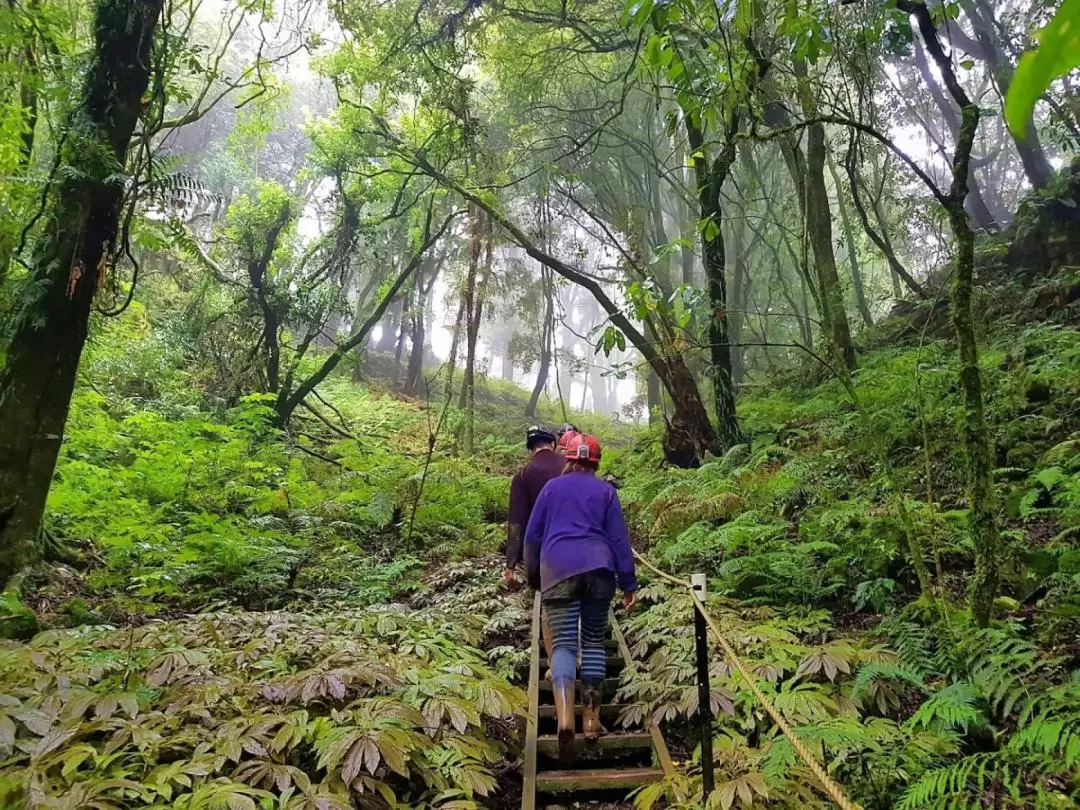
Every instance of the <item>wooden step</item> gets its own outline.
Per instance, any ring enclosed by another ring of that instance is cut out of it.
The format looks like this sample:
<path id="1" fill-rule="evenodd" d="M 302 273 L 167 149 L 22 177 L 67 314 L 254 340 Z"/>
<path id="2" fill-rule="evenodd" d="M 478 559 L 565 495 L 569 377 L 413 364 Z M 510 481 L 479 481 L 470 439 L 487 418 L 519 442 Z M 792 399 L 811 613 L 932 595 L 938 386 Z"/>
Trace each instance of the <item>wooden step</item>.
<path id="1" fill-rule="evenodd" d="M 609 733 L 600 737 L 595 741 L 587 741 L 579 735 L 575 739 L 575 745 L 580 746 L 585 750 L 623 751 L 628 750 L 636 750 L 650 748 L 652 744 L 652 739 L 649 733 Z M 557 756 L 559 749 L 557 736 L 551 735 L 538 737 L 538 750 L 542 753 L 549 756 Z"/>
<path id="2" fill-rule="evenodd" d="M 620 678 L 607 678 L 602 683 L 601 688 L 604 694 L 614 694 L 618 689 L 620 685 Z M 550 693 L 554 690 L 552 682 L 545 679 L 539 685 L 541 693 Z M 574 684 L 580 695 L 581 683 L 578 679 Z"/>
<path id="3" fill-rule="evenodd" d="M 663 780 L 663 773 L 662 769 L 646 768 L 626 768 L 624 769 L 606 769 L 539 772 L 536 776 L 536 788 L 538 792 L 552 793 L 620 789 L 630 790 Z"/>

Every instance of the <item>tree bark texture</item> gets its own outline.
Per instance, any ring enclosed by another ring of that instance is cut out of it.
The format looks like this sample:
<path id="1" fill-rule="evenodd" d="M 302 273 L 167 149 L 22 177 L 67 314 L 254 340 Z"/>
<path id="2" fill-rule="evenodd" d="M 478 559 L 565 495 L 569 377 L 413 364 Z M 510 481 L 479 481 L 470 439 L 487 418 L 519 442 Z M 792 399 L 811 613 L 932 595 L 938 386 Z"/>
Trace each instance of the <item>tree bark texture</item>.
<path id="1" fill-rule="evenodd" d="M 47 496 L 61 444 L 93 302 L 111 253 L 115 252 L 125 187 L 115 176 L 124 170 L 131 139 L 141 113 L 143 96 L 149 85 L 154 34 L 161 12 L 162 0 L 100 0 L 95 8 L 93 56 L 76 106 L 66 121 L 67 138 L 61 158 L 67 169 L 57 175 L 64 178 L 50 194 L 44 228 L 31 259 L 31 283 L 26 290 L 32 297 L 14 326 L 6 364 L 0 375 L 0 537 L 0 589 L 22 565 L 33 559 Z"/>

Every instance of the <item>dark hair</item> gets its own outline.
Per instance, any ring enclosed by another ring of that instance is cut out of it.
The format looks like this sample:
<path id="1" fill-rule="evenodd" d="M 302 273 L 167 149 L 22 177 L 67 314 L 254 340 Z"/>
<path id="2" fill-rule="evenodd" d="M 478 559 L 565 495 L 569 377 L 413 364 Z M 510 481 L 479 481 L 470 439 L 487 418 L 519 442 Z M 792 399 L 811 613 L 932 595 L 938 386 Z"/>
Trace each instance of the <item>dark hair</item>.
<path id="1" fill-rule="evenodd" d="M 589 472 L 594 473 L 598 470 L 599 464 L 595 462 L 591 462 L 587 460 L 579 459 L 569 459 L 565 465 L 562 473 L 563 475 L 574 472 Z"/>

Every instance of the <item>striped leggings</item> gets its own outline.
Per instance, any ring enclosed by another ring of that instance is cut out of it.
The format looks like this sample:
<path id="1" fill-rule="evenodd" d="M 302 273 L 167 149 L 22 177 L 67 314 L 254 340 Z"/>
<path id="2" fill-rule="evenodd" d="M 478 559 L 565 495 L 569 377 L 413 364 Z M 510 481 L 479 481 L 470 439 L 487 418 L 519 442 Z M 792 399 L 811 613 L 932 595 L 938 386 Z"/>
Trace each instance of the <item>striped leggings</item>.
<path id="1" fill-rule="evenodd" d="M 575 680 L 580 638 L 581 678 L 583 688 L 599 687 L 606 676 L 606 657 L 605 642 L 608 626 L 609 599 L 587 599 L 565 600 L 552 600 L 545 605 L 552 635 L 552 682 L 557 684 Z"/>

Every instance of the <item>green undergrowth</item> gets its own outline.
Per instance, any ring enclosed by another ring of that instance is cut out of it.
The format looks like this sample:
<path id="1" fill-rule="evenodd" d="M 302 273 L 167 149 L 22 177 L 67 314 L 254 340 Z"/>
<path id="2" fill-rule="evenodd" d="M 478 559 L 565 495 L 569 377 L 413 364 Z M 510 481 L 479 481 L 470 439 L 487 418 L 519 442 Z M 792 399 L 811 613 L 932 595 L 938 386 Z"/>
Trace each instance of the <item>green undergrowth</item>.
<path id="1" fill-rule="evenodd" d="M 842 613 L 882 613 L 919 595 L 907 548 L 909 531 L 922 541 L 927 569 L 945 572 L 938 585 L 960 598 L 972 553 L 967 529 L 963 450 L 956 439 L 960 408 L 955 359 L 947 344 L 930 343 L 919 348 L 880 351 L 865 357 L 855 379 L 859 408 L 837 382 L 806 390 L 779 390 L 747 397 L 739 406 L 749 440 L 693 471 L 660 470 L 657 439 L 615 460 L 628 513 L 638 535 L 649 542 L 653 557 L 676 570 L 707 572 L 717 592 L 753 604 L 822 606 Z M 1047 641 L 1080 631 L 1076 609 L 1080 588 L 1077 562 L 1080 515 L 1080 334 L 1073 330 L 1043 325 L 1026 330 L 1008 344 L 984 350 L 982 362 L 997 463 L 995 474 L 1003 523 L 1003 596 L 1040 607 L 1034 629 Z"/>
<path id="2" fill-rule="evenodd" d="M 48 631 L 27 644 L 0 646 L 0 807 L 124 808 L 128 807 L 333 810 L 363 806 L 472 808 L 496 789 L 500 763 L 517 755 L 514 720 L 524 709 L 524 693 L 510 682 L 520 663 L 513 645 L 504 644 L 508 627 L 518 627 L 525 613 L 518 601 L 494 597 L 498 587 L 487 562 L 446 568 L 419 585 L 415 604 L 326 611 L 220 612 L 120 629 L 90 628 Z"/>
<path id="3" fill-rule="evenodd" d="M 964 456 L 956 438 L 961 415 L 955 358 L 947 343 L 865 354 L 854 380 L 857 404 L 837 382 L 776 388 L 739 401 L 747 441 L 692 471 L 663 469 L 657 436 L 613 461 L 630 521 L 652 559 L 677 572 L 705 571 L 710 581 L 710 609 L 766 695 L 852 798 L 867 808 L 1067 808 L 1080 802 L 1080 535 L 1080 374 L 1080 334 L 1048 324 L 1022 330 L 981 353 L 997 467 L 994 476 L 1003 535 L 1001 593 L 990 629 L 974 630 L 964 606 L 965 579 L 973 566 L 964 492 Z M 623 695 L 643 706 L 634 712 L 661 721 L 672 739 L 688 742 L 678 775 L 637 795 L 638 806 L 699 807 L 701 793 L 691 610 L 687 597 L 652 585 L 643 594 L 650 608 L 631 622 L 634 653 L 643 660 L 624 678 Z M 833 806 L 714 644 L 711 672 L 717 788 L 711 807 L 730 808 Z M 921 595 L 907 542 L 912 534 L 921 542 L 935 594 Z"/>
<path id="4" fill-rule="evenodd" d="M 1080 764 L 1080 684 L 1064 658 L 1036 647 L 1019 623 L 1008 622 L 986 630 L 972 630 L 965 615 L 936 621 L 917 611 L 894 615 L 870 635 L 837 629 L 829 612 L 815 608 L 751 606 L 712 596 L 708 608 L 756 683 L 805 745 L 852 798 L 866 808 L 1074 808 L 1080 795 L 1077 771 Z M 835 806 L 748 689 L 733 665 L 712 642 L 710 670 L 716 785 L 710 808 L 826 808 Z M 638 663 L 624 675 L 621 695 L 639 705 L 622 720 L 652 719 L 664 725 L 671 739 L 696 740 L 697 693 L 690 596 L 653 584 L 641 592 L 648 609 L 630 622 L 631 648 Z M 671 778 L 638 792 L 637 807 L 701 807 L 700 752 L 694 751 Z"/>
<path id="5" fill-rule="evenodd" d="M 404 400 L 372 384 L 355 384 L 346 373 L 332 376 L 284 432 L 274 426 L 271 395 L 251 395 L 232 402 L 217 397 L 206 369 L 190 363 L 182 336 L 174 334 L 169 323 L 151 325 L 137 302 L 123 318 L 100 323 L 83 364 L 46 516 L 45 557 L 54 564 L 33 569 L 7 599 L 0 611 L 4 635 L 30 636 L 39 625 L 19 618 L 31 602 L 43 627 L 127 621 L 128 617 L 177 615 L 229 606 L 258 610 L 327 606 L 366 607 L 410 594 L 429 562 L 472 558 L 495 551 L 502 541 L 510 474 L 522 464 L 527 392 L 498 383 L 480 386 L 476 454 L 467 460 L 456 452 L 464 416 L 455 406 Z M 595 416 L 581 425 L 607 436 L 618 430 Z M 429 464 L 428 438 L 437 438 Z M 547 402 L 547 423 L 557 419 Z"/>

